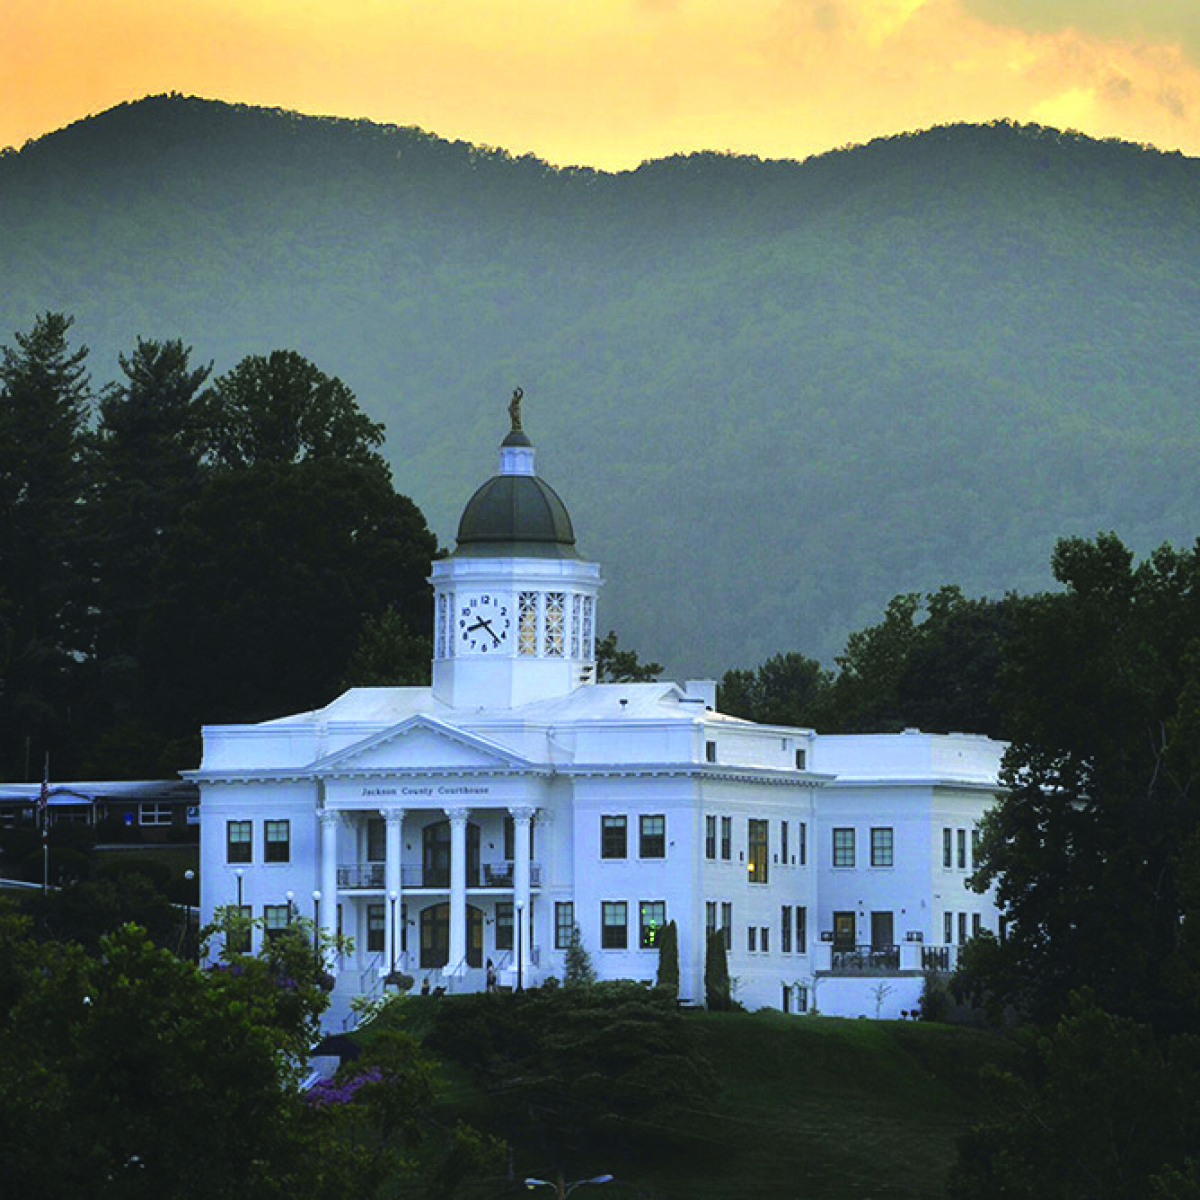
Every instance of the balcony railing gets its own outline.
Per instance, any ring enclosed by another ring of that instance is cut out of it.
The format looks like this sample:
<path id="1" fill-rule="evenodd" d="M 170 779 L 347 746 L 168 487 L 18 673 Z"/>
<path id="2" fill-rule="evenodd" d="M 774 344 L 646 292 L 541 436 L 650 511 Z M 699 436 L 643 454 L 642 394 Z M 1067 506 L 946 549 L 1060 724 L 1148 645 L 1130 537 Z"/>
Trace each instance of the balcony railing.
<path id="1" fill-rule="evenodd" d="M 347 890 L 378 890 L 386 887 L 386 864 L 379 862 L 340 865 L 337 872 L 338 887 Z M 420 863 L 401 864 L 401 886 L 405 889 L 448 889 L 450 884 L 449 867 L 425 867 Z M 511 889 L 514 885 L 514 863 L 502 861 L 481 864 L 478 870 L 467 872 L 467 888 L 492 888 Z M 532 887 L 540 887 L 542 880 L 541 864 L 533 861 L 530 865 L 530 882 Z"/>
<path id="2" fill-rule="evenodd" d="M 897 945 L 874 946 L 870 945 L 840 946 L 835 943 L 832 950 L 831 968 L 834 973 L 852 975 L 862 975 L 884 973 L 893 973 L 900 968 L 900 951 Z"/>

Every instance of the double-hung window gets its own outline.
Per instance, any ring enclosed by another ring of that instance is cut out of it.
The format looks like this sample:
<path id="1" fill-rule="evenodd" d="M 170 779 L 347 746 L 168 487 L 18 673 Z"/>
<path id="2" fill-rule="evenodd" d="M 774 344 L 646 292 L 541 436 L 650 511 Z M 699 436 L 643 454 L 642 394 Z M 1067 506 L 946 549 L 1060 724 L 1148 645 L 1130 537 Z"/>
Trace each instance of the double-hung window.
<path id="1" fill-rule="evenodd" d="M 947 827 L 943 827 L 942 833 L 943 865 L 943 869 L 950 869 L 953 865 L 953 853 L 952 844 L 953 832 L 951 828 Z"/>
<path id="2" fill-rule="evenodd" d="M 514 946 L 514 907 L 512 902 L 499 901 L 496 905 L 495 947 L 497 951 L 511 951 Z"/>
<path id="3" fill-rule="evenodd" d="M 967 864 L 966 855 L 966 830 L 961 828 L 956 830 L 957 838 L 957 865 L 959 869 L 966 869 Z"/>
<path id="4" fill-rule="evenodd" d="M 713 861 L 716 857 L 717 835 L 717 817 L 713 815 L 705 815 L 705 858 Z"/>
<path id="5" fill-rule="evenodd" d="M 264 824 L 264 861 L 268 863 L 286 863 L 290 861 L 290 822 L 286 820 L 266 820 Z"/>
<path id="6" fill-rule="evenodd" d="M 805 822 L 799 823 L 799 866 L 806 866 L 807 844 L 807 826 Z"/>
<path id="7" fill-rule="evenodd" d="M 252 861 L 252 822 L 248 820 L 232 820 L 227 822 L 227 863 L 248 863 Z"/>
<path id="8" fill-rule="evenodd" d="M 789 844 L 788 821 L 784 820 L 780 822 L 780 863 L 785 866 L 788 865 Z"/>
<path id="9" fill-rule="evenodd" d="M 871 867 L 893 867 L 894 851 L 894 830 L 889 827 L 876 827 L 871 829 Z"/>
<path id="10" fill-rule="evenodd" d="M 601 947 L 607 949 L 626 949 L 628 944 L 627 923 L 627 903 L 623 901 L 603 901 L 602 909 Z"/>
<path id="11" fill-rule="evenodd" d="M 169 826 L 172 822 L 172 806 L 168 804 L 155 802 L 142 802 L 139 806 L 139 823 L 144 826 Z"/>
<path id="12" fill-rule="evenodd" d="M 720 855 L 721 859 L 727 861 L 731 860 L 732 852 L 732 817 L 721 817 L 721 850 Z"/>
<path id="13" fill-rule="evenodd" d="M 234 914 L 234 921 L 227 927 L 226 942 L 227 950 L 231 953 L 240 953 L 247 954 L 251 952 L 253 921 L 253 908 L 249 904 L 240 906 L 233 906 L 228 910 Z"/>
<path id="14" fill-rule="evenodd" d="M 639 822 L 639 858 L 665 858 L 665 815 L 641 815 Z"/>
<path id="15" fill-rule="evenodd" d="M 713 901 L 706 901 L 705 906 L 705 917 L 706 939 L 711 937 L 717 928 L 717 902 Z"/>
<path id="16" fill-rule="evenodd" d="M 651 949 L 657 945 L 658 932 L 665 923 L 665 912 L 666 906 L 664 901 L 641 901 L 639 907 L 639 946 L 643 949 Z"/>
<path id="17" fill-rule="evenodd" d="M 555 902 L 555 949 L 564 950 L 569 946 L 574 928 L 574 902 Z"/>
<path id="18" fill-rule="evenodd" d="M 271 939 L 279 937 L 287 928 L 290 922 L 290 904 L 282 905 L 265 905 L 264 910 L 264 930 L 266 938 Z"/>
<path id="19" fill-rule="evenodd" d="M 798 906 L 795 911 L 796 916 L 795 935 L 795 949 L 797 954 L 807 954 L 807 932 L 806 907 Z"/>
<path id="20" fill-rule="evenodd" d="M 601 857 L 605 859 L 623 859 L 627 857 L 627 818 L 622 815 L 609 815 L 601 817 Z"/>
<path id="21" fill-rule="evenodd" d="M 765 884 L 769 882 L 769 822 L 764 819 L 748 819 L 748 855 L 747 874 L 749 883 Z"/>
<path id="22" fill-rule="evenodd" d="M 780 939 L 780 949 L 782 953 L 790 953 L 792 944 L 792 906 L 782 906 L 781 910 Z"/>
<path id="23" fill-rule="evenodd" d="M 732 903 L 728 902 L 721 902 L 721 925 L 724 933 L 726 949 L 728 951 L 732 949 Z"/>
<path id="24" fill-rule="evenodd" d="M 832 832 L 833 867 L 855 867 L 855 830 L 851 828 L 835 828 Z"/>

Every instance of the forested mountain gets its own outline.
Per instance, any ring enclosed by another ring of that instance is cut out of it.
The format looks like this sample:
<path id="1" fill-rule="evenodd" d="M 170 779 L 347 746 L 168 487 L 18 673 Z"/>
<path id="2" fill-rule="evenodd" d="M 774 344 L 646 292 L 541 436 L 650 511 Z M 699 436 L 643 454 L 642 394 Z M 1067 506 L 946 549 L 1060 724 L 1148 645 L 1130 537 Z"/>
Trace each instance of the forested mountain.
<path id="1" fill-rule="evenodd" d="M 1167 539 L 1188 545 L 1199 531 L 1200 162 L 1038 127 L 954 126 L 879 141 L 795 164 L 708 154 L 671 158 L 618 174 L 562 169 L 420 131 L 167 96 L 124 105 L 0 156 L 0 341 L 50 308 L 74 314 L 95 384 L 116 376 L 116 358 L 142 338 L 181 338 L 220 373 L 246 355 L 288 346 L 347 382 L 370 417 L 385 422 L 397 489 L 415 498 L 445 542 L 469 492 L 491 472 L 512 386 L 522 385 L 541 473 L 559 489 L 574 516 L 582 550 L 606 568 L 602 621 L 674 673 L 719 673 L 787 649 L 827 659 L 895 593 L 957 583 L 969 594 L 1041 589 L 1055 537 L 1113 528 L 1138 552 Z"/>

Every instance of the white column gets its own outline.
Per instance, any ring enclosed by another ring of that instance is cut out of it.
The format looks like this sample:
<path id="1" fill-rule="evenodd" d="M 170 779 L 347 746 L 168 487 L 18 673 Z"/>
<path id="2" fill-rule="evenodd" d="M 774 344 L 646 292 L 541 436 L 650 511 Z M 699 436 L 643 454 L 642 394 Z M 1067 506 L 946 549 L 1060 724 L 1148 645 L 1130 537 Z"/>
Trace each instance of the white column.
<path id="1" fill-rule="evenodd" d="M 448 968 L 453 971 L 463 965 L 466 954 L 466 886 L 467 882 L 466 839 L 467 822 L 470 810 L 466 808 L 445 809 L 450 825 L 450 887 L 449 910 Z"/>
<path id="2" fill-rule="evenodd" d="M 530 844 L 530 826 L 536 811 L 531 807 L 514 807 L 509 810 L 514 822 L 514 964 L 518 966 L 519 973 L 517 983 L 518 988 L 523 988 L 528 975 L 531 941 L 530 900 L 531 867 Z M 516 962 L 516 949 L 520 947 L 520 963 Z"/>
<path id="3" fill-rule="evenodd" d="M 341 822 L 340 812 L 323 807 L 318 812 L 320 827 L 319 889 L 321 893 L 320 914 L 321 931 L 328 941 L 336 935 L 338 894 L 337 889 L 337 863 L 338 833 Z M 336 955 L 329 955 L 325 964 L 327 970 L 334 971 L 337 965 Z"/>
<path id="4" fill-rule="evenodd" d="M 406 810 L 396 808 L 380 809 L 386 827 L 385 854 L 385 889 L 387 896 L 387 919 L 384 960 L 388 969 L 400 959 L 400 944 L 393 945 L 393 939 L 400 943 L 400 925 L 402 909 L 402 828 Z"/>

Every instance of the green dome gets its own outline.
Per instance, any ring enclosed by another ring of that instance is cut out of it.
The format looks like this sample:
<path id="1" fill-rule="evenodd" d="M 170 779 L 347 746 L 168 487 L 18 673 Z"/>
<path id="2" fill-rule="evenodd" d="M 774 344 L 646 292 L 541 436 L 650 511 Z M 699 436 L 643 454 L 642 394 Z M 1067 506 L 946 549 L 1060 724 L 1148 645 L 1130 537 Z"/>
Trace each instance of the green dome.
<path id="1" fill-rule="evenodd" d="M 502 474 L 491 478 L 476 491 L 464 509 L 457 534 L 456 557 L 507 557 L 578 558 L 573 527 L 565 506 L 555 491 L 544 481 L 532 474 Z"/>

